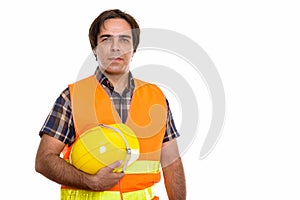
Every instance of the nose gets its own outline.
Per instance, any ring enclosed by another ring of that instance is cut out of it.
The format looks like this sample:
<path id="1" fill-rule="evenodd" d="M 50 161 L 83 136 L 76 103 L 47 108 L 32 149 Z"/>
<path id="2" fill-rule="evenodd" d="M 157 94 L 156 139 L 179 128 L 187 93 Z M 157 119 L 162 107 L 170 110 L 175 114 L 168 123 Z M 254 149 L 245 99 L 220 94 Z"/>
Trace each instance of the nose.
<path id="1" fill-rule="evenodd" d="M 114 37 L 111 45 L 111 51 L 120 51 L 120 47 L 119 43 L 118 38 Z"/>

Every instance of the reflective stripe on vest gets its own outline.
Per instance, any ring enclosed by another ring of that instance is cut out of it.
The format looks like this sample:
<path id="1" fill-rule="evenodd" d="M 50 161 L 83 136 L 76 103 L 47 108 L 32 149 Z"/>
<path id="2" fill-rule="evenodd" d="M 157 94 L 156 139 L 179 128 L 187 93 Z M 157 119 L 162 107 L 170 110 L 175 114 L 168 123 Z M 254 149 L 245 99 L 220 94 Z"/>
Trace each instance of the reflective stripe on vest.
<path id="1" fill-rule="evenodd" d="M 62 189 L 61 192 L 61 200 L 85 200 L 89 199 L 94 200 L 121 200 L 121 193 L 118 191 L 107 191 L 99 192 L 82 190 L 66 189 Z M 133 192 L 122 193 L 123 199 L 124 200 L 147 200 L 158 199 L 157 197 L 153 197 L 153 192 L 152 187 L 149 187 L 142 190 L 133 191 Z"/>
<path id="2" fill-rule="evenodd" d="M 158 161 L 153 161 L 139 160 L 132 163 L 132 164 L 128 166 L 124 173 L 127 174 L 152 174 L 159 173 L 160 162 Z"/>

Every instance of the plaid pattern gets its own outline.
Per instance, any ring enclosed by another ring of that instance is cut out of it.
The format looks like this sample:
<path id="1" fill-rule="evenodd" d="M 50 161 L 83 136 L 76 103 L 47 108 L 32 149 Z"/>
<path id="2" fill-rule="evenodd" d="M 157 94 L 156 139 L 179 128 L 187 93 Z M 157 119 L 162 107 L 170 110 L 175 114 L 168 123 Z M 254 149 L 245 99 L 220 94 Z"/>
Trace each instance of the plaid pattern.
<path id="1" fill-rule="evenodd" d="M 40 131 L 39 135 L 47 134 L 65 143 L 66 144 L 71 145 L 75 140 L 76 133 L 75 132 L 70 101 L 70 93 L 69 88 L 66 88 L 60 95 L 56 100 L 53 107 Z M 95 75 L 97 79 L 108 94 L 124 124 L 127 118 L 131 100 L 133 93 L 135 85 L 134 84 L 134 80 L 131 73 L 129 73 L 128 86 L 123 92 L 122 95 L 114 91 L 114 87 L 113 86 L 101 71 L 97 68 Z M 166 125 L 166 132 L 164 137 L 163 142 L 166 142 L 178 137 L 180 136 L 176 128 L 169 105 L 168 100 L 166 99 L 168 110 L 167 120 Z"/>
<path id="2" fill-rule="evenodd" d="M 112 102 L 113 102 L 114 106 L 119 114 L 121 118 L 123 123 L 125 123 L 127 118 L 131 100 L 135 86 L 134 84 L 134 80 L 131 73 L 129 73 L 128 84 L 127 88 L 125 88 L 122 94 L 122 95 L 114 91 L 114 87 L 113 86 L 105 75 L 101 73 L 101 72 L 98 67 L 95 73 L 96 78 L 97 78 L 105 90 L 109 95 Z"/>

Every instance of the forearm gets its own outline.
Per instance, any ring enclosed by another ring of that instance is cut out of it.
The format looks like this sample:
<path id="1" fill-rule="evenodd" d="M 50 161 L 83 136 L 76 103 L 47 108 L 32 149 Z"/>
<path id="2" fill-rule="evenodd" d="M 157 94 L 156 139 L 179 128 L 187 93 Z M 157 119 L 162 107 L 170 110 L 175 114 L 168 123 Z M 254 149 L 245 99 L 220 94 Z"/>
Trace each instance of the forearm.
<path id="1" fill-rule="evenodd" d="M 184 171 L 182 163 L 180 156 L 178 159 L 171 164 L 163 168 L 163 172 L 166 190 L 169 198 L 169 200 L 185 200 L 186 198 L 186 187 Z"/>
<path id="2" fill-rule="evenodd" d="M 87 179 L 89 175 L 83 172 L 78 170 L 73 166 L 68 163 L 57 155 L 53 154 L 47 154 L 49 155 L 43 157 L 36 160 L 36 171 L 42 174 L 46 177 L 55 182 L 59 184 L 77 188 L 85 189 L 89 189 L 87 182 Z"/>
<path id="3" fill-rule="evenodd" d="M 35 163 L 35 170 L 51 180 L 59 184 L 78 188 L 87 189 L 89 188 L 87 180 L 92 176 L 76 169 L 75 167 L 68 163 L 60 157 L 60 154 L 65 145 L 64 143 L 54 138 L 44 134 L 41 140 L 37 153 Z"/>
<path id="4" fill-rule="evenodd" d="M 116 173 L 112 171 L 121 165 L 121 162 L 117 162 L 113 163 L 108 166 L 101 169 L 95 174 L 91 175 L 87 173 L 81 171 L 77 169 L 72 165 L 63 160 L 59 155 L 63 148 L 64 148 L 65 144 L 54 138 L 43 134 L 40 145 L 37 152 L 36 159 L 35 167 L 36 171 L 40 173 L 51 180 L 62 185 L 63 185 L 80 189 L 84 189 L 101 191 L 106 190 L 112 187 L 117 184 L 120 179 L 124 176 L 124 173 Z"/>

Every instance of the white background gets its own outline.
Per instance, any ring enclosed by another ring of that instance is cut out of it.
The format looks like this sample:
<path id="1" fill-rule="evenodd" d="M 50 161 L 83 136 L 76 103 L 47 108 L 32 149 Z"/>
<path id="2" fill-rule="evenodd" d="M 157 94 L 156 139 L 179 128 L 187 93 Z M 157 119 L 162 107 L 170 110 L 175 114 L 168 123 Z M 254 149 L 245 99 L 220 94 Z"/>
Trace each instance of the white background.
<path id="1" fill-rule="evenodd" d="M 88 29 L 93 19 L 101 12 L 109 8 L 118 8 L 131 14 L 136 18 L 142 28 L 164 28 L 182 33 L 196 42 L 206 51 L 217 67 L 224 85 L 226 97 L 226 118 L 221 137 L 212 153 L 203 160 L 198 160 L 202 142 L 209 125 L 209 106 L 208 95 L 204 86 L 202 95 L 204 100 L 200 101 L 201 119 L 199 134 L 191 147 L 182 157 L 185 166 L 188 196 L 188 200 L 201 199 L 210 200 L 229 199 L 233 200 L 248 199 L 299 199 L 300 171 L 299 119 L 300 114 L 299 73 L 300 61 L 299 57 L 300 49 L 299 7 L 296 0 L 275 1 L 259 0 L 246 1 L 242 0 L 180 1 L 169 0 L 133 1 L 79 1 L 23 1 L 0 2 L 0 30 L 1 122 L 1 192 L 9 199 L 59 199 L 59 186 L 34 171 L 35 154 L 40 140 L 38 133 L 57 96 L 67 85 L 75 80 L 82 64 L 91 52 L 88 37 Z M 180 118 L 176 106 L 176 101 L 171 101 L 175 119 L 180 126 Z M 165 199 L 163 191 L 160 187 L 161 199 Z"/>

